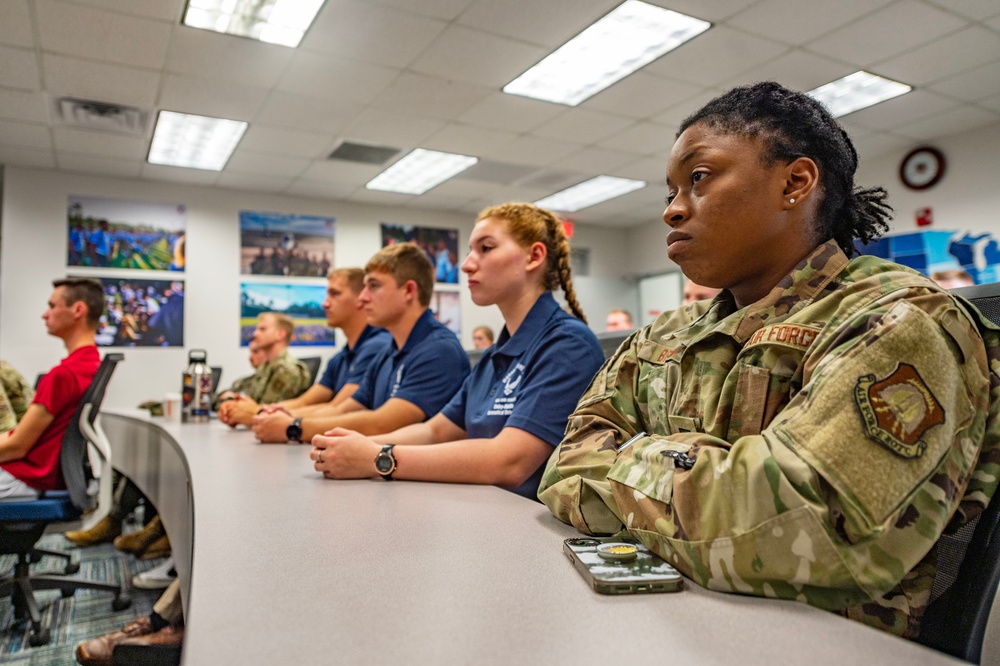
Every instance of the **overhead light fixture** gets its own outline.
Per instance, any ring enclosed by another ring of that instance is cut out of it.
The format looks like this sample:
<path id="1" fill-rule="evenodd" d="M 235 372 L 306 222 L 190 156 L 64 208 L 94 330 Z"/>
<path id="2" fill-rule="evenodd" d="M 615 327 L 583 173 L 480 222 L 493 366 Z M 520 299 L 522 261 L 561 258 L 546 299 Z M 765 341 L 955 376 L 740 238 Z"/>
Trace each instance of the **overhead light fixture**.
<path id="1" fill-rule="evenodd" d="M 859 71 L 805 93 L 826 106 L 834 117 L 843 116 L 912 91 L 911 86 L 863 71 Z"/>
<path id="2" fill-rule="evenodd" d="M 406 155 L 366 184 L 367 189 L 420 195 L 479 162 L 478 158 L 474 157 L 417 148 Z"/>
<path id="3" fill-rule="evenodd" d="M 160 111 L 147 160 L 153 164 L 221 171 L 225 165 L 248 126 L 246 122 L 165 111 Z"/>
<path id="4" fill-rule="evenodd" d="M 189 0 L 182 23 L 192 27 L 251 38 L 266 42 L 292 47 L 297 47 L 325 0 Z"/>
<path id="5" fill-rule="evenodd" d="M 646 186 L 646 182 L 637 180 L 601 175 L 534 202 L 538 206 L 562 212 L 574 212 L 617 197 L 642 188 Z"/>
<path id="6" fill-rule="evenodd" d="M 578 104 L 708 29 L 711 23 L 637 0 L 627 0 L 503 88 L 503 92 L 573 106 Z"/>

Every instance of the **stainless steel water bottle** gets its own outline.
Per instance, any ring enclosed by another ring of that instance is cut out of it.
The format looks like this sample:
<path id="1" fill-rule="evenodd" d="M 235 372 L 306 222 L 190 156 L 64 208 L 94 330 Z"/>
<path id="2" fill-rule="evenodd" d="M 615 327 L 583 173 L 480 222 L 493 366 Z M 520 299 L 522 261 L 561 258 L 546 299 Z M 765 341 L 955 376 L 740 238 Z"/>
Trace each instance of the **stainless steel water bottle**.
<path id="1" fill-rule="evenodd" d="M 183 374 L 182 397 L 182 422 L 208 422 L 211 406 L 211 383 L 212 379 L 211 370 L 207 363 L 207 351 L 199 349 L 194 349 L 189 352 L 189 363 Z"/>

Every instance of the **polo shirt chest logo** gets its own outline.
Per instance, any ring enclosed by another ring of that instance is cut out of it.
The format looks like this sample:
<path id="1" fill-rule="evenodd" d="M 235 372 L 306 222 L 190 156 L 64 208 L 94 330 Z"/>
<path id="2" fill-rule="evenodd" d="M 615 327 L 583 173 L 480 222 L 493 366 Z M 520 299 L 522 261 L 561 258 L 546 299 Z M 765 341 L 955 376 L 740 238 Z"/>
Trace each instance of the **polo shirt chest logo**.
<path id="1" fill-rule="evenodd" d="M 492 407 L 487 413 L 488 416 L 507 416 L 511 415 L 517 399 L 515 392 L 523 380 L 523 375 L 525 368 L 524 364 L 518 363 L 513 366 L 502 379 L 503 387 L 500 395 L 495 398 Z"/>

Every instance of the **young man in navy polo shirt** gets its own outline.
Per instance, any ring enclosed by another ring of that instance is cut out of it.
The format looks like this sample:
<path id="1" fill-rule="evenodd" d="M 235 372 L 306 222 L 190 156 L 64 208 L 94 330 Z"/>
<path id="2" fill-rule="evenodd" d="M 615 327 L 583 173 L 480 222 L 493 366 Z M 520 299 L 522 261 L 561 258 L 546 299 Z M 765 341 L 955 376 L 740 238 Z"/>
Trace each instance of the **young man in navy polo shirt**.
<path id="1" fill-rule="evenodd" d="M 53 281 L 54 290 L 48 302 L 48 307 L 43 316 L 48 334 L 63 340 L 68 356 L 42 378 L 31 404 L 16 428 L 0 437 L 0 499 L 33 499 L 38 497 L 38 491 L 65 489 L 59 461 L 63 435 L 100 364 L 100 357 L 95 342 L 95 335 L 104 306 L 103 289 L 98 281 L 86 278 L 71 278 Z"/>
<path id="2" fill-rule="evenodd" d="M 330 359 L 320 380 L 299 397 L 267 405 L 261 405 L 245 398 L 231 405 L 230 421 L 249 426 L 255 415 L 282 412 L 293 417 L 302 417 L 342 403 L 353 395 L 369 366 L 391 343 L 391 336 L 386 330 L 370 326 L 358 298 L 364 286 L 364 272 L 359 268 L 341 268 L 329 272 L 327 295 L 322 305 L 330 328 L 339 329 L 346 335 L 346 343 L 342 350 Z"/>
<path id="3" fill-rule="evenodd" d="M 348 428 L 367 434 L 388 432 L 403 426 L 423 421 L 440 410 L 458 390 L 469 373 L 469 361 L 456 336 L 436 320 L 428 308 L 433 291 L 434 267 L 424 253 L 414 245 L 404 243 L 384 248 L 371 259 L 365 269 L 364 287 L 358 299 L 370 325 L 384 328 L 392 335 L 392 342 L 371 364 L 352 397 L 335 406 L 323 408 L 303 417 L 293 417 L 286 413 L 261 414 L 253 419 L 253 431 L 262 442 L 309 441 L 314 436 L 336 427 Z"/>

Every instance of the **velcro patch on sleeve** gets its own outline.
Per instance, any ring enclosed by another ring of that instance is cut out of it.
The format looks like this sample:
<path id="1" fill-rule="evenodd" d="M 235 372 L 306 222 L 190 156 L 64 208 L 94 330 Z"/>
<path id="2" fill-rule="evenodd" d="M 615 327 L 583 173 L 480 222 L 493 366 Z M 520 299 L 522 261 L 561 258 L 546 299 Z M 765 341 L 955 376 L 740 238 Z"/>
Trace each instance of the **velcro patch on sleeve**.
<path id="1" fill-rule="evenodd" d="M 973 412 L 961 367 L 944 333 L 929 315 L 906 302 L 896 303 L 877 326 L 849 348 L 823 360 L 812 380 L 773 424 L 776 434 L 822 475 L 834 488 L 865 529 L 881 524 L 934 472 L 960 432 L 971 422 Z"/>

